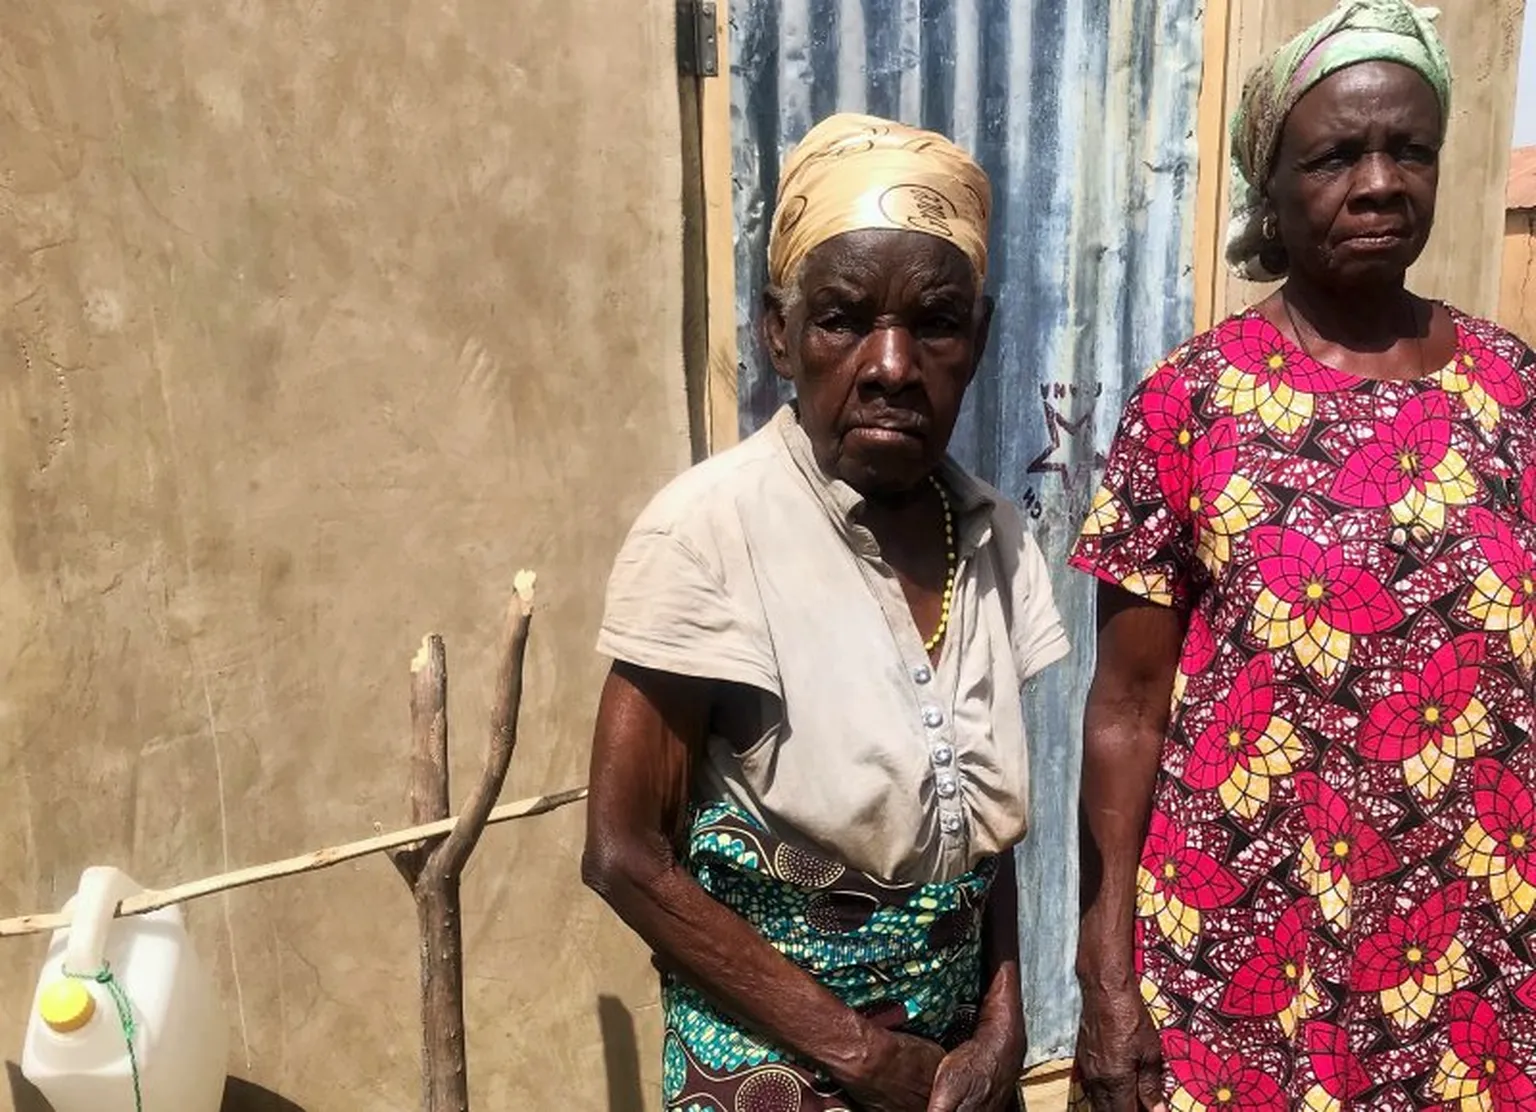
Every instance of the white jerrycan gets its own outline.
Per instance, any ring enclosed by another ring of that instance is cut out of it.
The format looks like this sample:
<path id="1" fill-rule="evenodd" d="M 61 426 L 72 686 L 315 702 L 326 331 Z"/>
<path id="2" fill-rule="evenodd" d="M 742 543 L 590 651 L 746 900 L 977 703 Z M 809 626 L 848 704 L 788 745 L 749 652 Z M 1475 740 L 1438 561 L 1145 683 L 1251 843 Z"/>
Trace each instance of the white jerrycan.
<path id="1" fill-rule="evenodd" d="M 78 891 L 64 906 L 72 913 L 71 924 L 53 934 L 29 1015 L 21 1065 L 24 1076 L 41 1091 L 56 1112 L 218 1112 L 226 1076 L 227 1026 L 211 977 L 193 951 L 177 906 L 138 916 L 112 918 L 119 901 L 143 890 L 123 873 L 111 867 L 91 867 L 83 872 Z"/>

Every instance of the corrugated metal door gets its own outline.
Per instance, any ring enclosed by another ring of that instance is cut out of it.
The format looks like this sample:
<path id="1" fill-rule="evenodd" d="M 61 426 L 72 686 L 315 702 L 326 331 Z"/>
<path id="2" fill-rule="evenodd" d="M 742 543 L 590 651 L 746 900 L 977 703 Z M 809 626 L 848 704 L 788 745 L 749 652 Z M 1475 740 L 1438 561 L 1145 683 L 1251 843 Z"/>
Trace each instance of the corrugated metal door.
<path id="1" fill-rule="evenodd" d="M 780 159 L 817 119 L 835 110 L 867 111 L 946 132 L 975 153 L 993 178 L 996 202 L 990 287 L 999 304 L 991 352 L 967 402 L 953 445 L 955 456 L 1026 507 L 1056 575 L 1057 595 L 1078 651 L 1068 665 L 1053 669 L 1034 694 L 1029 714 L 1034 760 L 1033 830 L 1020 855 L 1023 953 L 1032 1063 L 1068 1054 L 1075 1029 L 1076 799 L 1081 708 L 1092 664 L 1092 587 L 1062 565 L 1128 387 L 1192 330 L 1191 270 L 1195 188 L 1194 134 L 1202 49 L 1199 0 L 731 0 L 733 162 L 742 433 L 758 428 L 786 395 L 760 354 L 752 328 L 764 276 L 766 237 Z"/>

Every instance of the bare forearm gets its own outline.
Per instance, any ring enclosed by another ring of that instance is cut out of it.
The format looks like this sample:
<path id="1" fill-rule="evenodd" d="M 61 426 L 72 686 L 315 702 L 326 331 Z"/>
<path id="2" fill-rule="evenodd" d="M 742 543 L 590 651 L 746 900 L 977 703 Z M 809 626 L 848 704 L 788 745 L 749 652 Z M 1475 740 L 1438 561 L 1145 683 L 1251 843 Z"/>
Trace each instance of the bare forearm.
<path id="1" fill-rule="evenodd" d="M 1135 707 L 1090 696 L 1085 728 L 1080 817 L 1082 876 L 1082 912 L 1078 958 L 1078 975 L 1108 988 L 1107 982 L 1126 983 L 1132 975 L 1133 935 L 1138 863 L 1150 813 L 1166 714 L 1144 714 Z"/>
<path id="2" fill-rule="evenodd" d="M 820 1066 L 840 1084 L 859 1077 L 868 1064 L 873 1026 L 776 950 L 751 925 L 709 895 L 675 861 L 655 862 L 604 869 L 601 879 L 593 884 L 619 915 L 654 950 L 662 964 L 754 1032 Z"/>
<path id="3" fill-rule="evenodd" d="M 1017 893 L 1012 854 L 1003 855 L 982 916 L 982 996 L 975 1035 L 952 1050 L 939 1066 L 928 1106 L 930 1112 L 945 1112 L 1000 1107 L 1013 1091 L 1022 1070 L 1025 1048 L 1025 1035 L 1019 987 L 1019 965 L 1017 955 Z"/>
<path id="4" fill-rule="evenodd" d="M 1026 1034 L 1023 1020 L 1019 960 L 1017 883 L 1014 856 L 1010 853 L 1002 855 L 984 913 L 983 936 L 983 993 L 979 1011 L 979 1027 L 1005 1033 L 1016 1045 L 1018 1059 L 1022 1060 L 1026 1046 Z"/>
<path id="5" fill-rule="evenodd" d="M 1102 584 L 1098 600 L 1099 622 L 1098 657 L 1085 711 L 1082 785 L 1080 794 L 1081 906 L 1077 974 L 1082 991 L 1082 1008 L 1075 1057 L 1084 1093 L 1095 1109 L 1160 1108 L 1164 1073 L 1159 1035 L 1138 991 L 1134 951 L 1138 864 L 1150 817 L 1164 735 L 1168 727 L 1174 677 L 1188 623 L 1186 614 L 1136 598 L 1118 588 Z"/>

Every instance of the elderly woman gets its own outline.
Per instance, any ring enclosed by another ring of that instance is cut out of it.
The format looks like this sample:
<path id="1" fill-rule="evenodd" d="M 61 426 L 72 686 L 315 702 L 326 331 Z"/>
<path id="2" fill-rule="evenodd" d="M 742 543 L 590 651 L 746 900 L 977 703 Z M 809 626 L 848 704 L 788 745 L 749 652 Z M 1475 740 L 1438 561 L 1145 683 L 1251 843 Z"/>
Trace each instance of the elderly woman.
<path id="1" fill-rule="evenodd" d="M 1262 302 L 1179 348 L 1142 383 L 1126 411 L 1072 564 L 1100 578 L 1097 666 L 1085 713 L 1084 886 L 1078 969 L 1084 997 L 1077 1070 L 1091 1108 L 1256 1109 L 1536 1109 L 1536 748 L 1531 742 L 1536 633 L 1536 356 L 1503 329 L 1407 291 L 1404 276 L 1429 239 L 1450 98 L 1449 64 L 1428 12 L 1397 0 L 1355 0 L 1302 33 L 1250 77 L 1233 127 L 1237 202 L 1227 256 L 1241 275 L 1285 282 Z"/>
<path id="2" fill-rule="evenodd" d="M 990 188 L 981 168 L 945 138 L 882 120 L 838 115 L 818 125 L 786 160 L 772 229 L 762 335 L 777 372 L 795 384 L 797 400 L 754 437 L 677 478 L 643 512 L 616 558 L 598 648 L 614 660 L 596 721 L 585 878 L 650 946 L 663 973 L 665 1107 L 698 1112 L 874 1110 L 947 1112 L 1011 1107 L 1024 1049 L 1017 966 L 1016 888 L 1009 850 L 1024 835 L 1028 772 L 1020 685 L 1067 651 L 1040 554 L 1009 503 L 946 457 L 946 445 L 986 342 L 992 302 L 982 295 Z"/>

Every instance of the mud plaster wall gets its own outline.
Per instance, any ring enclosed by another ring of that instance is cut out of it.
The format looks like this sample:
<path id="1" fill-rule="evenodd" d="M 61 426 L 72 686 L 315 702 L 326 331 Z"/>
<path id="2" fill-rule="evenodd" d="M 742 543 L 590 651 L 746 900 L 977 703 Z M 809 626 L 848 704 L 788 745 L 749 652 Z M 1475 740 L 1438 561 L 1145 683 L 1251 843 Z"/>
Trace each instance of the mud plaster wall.
<path id="1" fill-rule="evenodd" d="M 58 907 L 86 864 L 114 863 L 158 886 L 403 825 L 407 761 L 407 663 L 425 631 L 447 636 L 460 800 L 482 750 L 494 635 L 517 566 L 541 571 L 541 609 L 529 659 L 523 738 L 504 799 L 582 784 L 601 664 L 592 651 L 607 564 L 644 497 L 688 461 L 681 361 L 679 150 L 671 4 L 576 0 L 138 0 L 0 0 L 0 915 Z M 655 982 L 638 946 L 576 879 L 583 813 L 580 807 L 489 832 L 465 883 L 471 1076 L 477 1109 L 628 1108 L 655 1104 Z M 234 1073 L 310 1112 L 390 1112 L 418 1107 L 416 934 L 409 894 L 381 858 L 190 905 L 192 931 L 225 992 Z M 15 1061 L 42 941 L 0 942 L 0 1056 Z"/>

